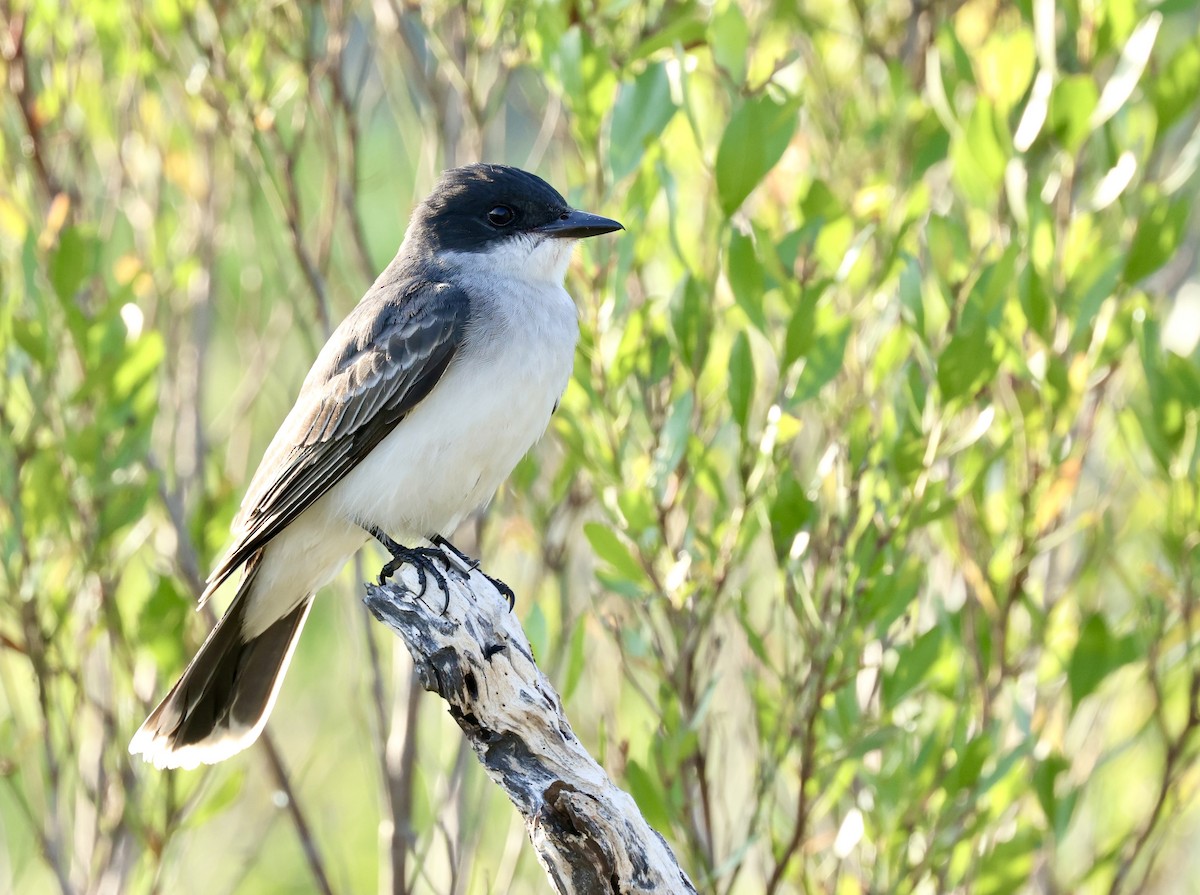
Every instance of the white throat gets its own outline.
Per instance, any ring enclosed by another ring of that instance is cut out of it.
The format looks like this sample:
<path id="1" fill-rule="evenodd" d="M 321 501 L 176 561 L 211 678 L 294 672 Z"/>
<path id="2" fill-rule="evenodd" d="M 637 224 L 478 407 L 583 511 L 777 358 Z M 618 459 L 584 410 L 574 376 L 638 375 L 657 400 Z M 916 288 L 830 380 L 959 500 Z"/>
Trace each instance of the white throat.
<path id="1" fill-rule="evenodd" d="M 502 240 L 482 252 L 444 252 L 442 258 L 473 282 L 499 278 L 559 286 L 563 283 L 576 240 L 532 235 L 515 235 L 510 238 Z"/>

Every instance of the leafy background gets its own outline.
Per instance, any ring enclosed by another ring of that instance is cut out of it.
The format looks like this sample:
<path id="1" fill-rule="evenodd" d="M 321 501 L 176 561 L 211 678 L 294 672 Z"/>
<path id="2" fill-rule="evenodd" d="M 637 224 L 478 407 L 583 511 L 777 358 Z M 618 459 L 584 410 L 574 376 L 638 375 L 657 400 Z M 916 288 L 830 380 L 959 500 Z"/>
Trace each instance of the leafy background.
<path id="1" fill-rule="evenodd" d="M 580 206 L 622 219 L 628 233 L 581 246 L 569 278 L 584 330 L 575 375 L 550 434 L 460 541 L 517 590 L 522 619 L 583 740 L 665 835 L 703 892 L 1200 892 L 1200 642 L 1199 352 L 1200 14 L 1189 0 L 894 2 L 408 2 L 269 4 L 72 1 L 2 4 L 0 127 L 0 560 L 0 889 L 18 892 L 523 892 L 546 887 L 513 809 L 482 776 L 443 709 L 413 684 L 407 659 L 355 599 L 381 557 L 367 554 L 317 604 L 263 746 L 207 771 L 165 774 L 128 760 L 127 739 L 200 641 L 211 620 L 191 610 L 199 581 L 224 543 L 241 491 L 320 343 L 394 253 L 410 210 L 443 167 L 483 157 L 538 170 Z"/>

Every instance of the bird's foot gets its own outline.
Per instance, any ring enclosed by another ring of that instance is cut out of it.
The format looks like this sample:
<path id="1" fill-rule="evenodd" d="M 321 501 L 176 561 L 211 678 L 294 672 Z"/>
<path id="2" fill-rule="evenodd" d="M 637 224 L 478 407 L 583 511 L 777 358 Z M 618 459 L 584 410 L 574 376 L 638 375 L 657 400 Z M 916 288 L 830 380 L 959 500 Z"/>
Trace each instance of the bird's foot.
<path id="1" fill-rule="evenodd" d="M 446 575 L 439 566 L 439 562 L 446 565 L 447 570 L 457 573 L 465 579 L 460 570 L 450 562 L 450 558 L 438 547 L 419 547 L 411 548 L 400 544 L 376 527 L 372 527 L 367 530 L 390 554 L 391 558 L 381 570 L 378 581 L 381 586 L 405 564 L 412 565 L 417 571 L 419 587 L 418 598 L 423 597 L 427 590 L 428 579 L 432 578 L 442 592 L 445 598 L 443 613 L 448 609 L 450 594 Z"/>
<path id="2" fill-rule="evenodd" d="M 508 602 L 510 612 L 515 606 L 515 595 L 511 588 L 502 581 L 491 576 L 479 569 L 480 564 L 478 560 L 473 559 L 460 550 L 441 534 L 433 536 L 430 540 L 435 546 L 447 549 L 450 555 L 446 557 L 453 563 L 456 558 L 462 564 L 459 568 L 467 577 L 473 571 L 479 570 L 481 574 L 485 577 Z"/>

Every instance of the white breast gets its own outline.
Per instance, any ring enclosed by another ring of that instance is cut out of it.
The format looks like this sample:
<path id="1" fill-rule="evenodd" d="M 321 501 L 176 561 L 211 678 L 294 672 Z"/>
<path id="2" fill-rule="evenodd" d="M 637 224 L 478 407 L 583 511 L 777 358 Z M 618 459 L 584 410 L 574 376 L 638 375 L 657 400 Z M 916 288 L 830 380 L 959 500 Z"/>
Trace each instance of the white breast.
<path id="1" fill-rule="evenodd" d="M 469 277 L 472 293 L 472 320 L 457 357 L 431 392 L 331 494 L 330 509 L 343 518 L 380 527 L 396 538 L 412 539 L 438 533 L 450 535 L 463 518 L 488 501 L 523 456 L 542 435 L 569 379 L 578 332 L 576 309 L 560 280 L 518 278 L 494 264 L 487 266 L 488 279 Z M 489 283 L 481 292 L 479 282 Z"/>

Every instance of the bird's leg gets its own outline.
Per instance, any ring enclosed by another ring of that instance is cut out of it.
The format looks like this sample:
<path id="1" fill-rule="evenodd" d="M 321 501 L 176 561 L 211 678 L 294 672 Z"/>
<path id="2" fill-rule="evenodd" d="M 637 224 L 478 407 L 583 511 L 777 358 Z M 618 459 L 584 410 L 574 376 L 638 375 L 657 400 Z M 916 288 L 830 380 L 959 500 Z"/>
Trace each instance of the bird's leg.
<path id="1" fill-rule="evenodd" d="M 409 548 L 398 543 L 376 526 L 363 527 L 388 551 L 392 558 L 383 568 L 379 576 L 378 582 L 381 586 L 404 564 L 411 564 L 417 571 L 420 590 L 418 597 L 424 596 L 427 585 L 427 576 L 433 578 L 445 595 L 448 607 L 449 595 L 448 585 L 444 574 L 438 567 L 435 561 L 439 559 L 446 561 L 445 553 L 435 547 L 425 547 Z"/>
<path id="2" fill-rule="evenodd" d="M 435 546 L 447 549 L 453 557 L 446 557 L 452 561 L 456 557 L 465 567 L 459 569 L 469 576 L 471 571 L 479 570 L 481 574 L 485 577 L 508 602 L 510 611 L 515 607 L 515 594 L 507 584 L 500 580 L 491 576 L 479 569 L 480 564 L 478 560 L 472 559 L 454 545 L 446 538 L 439 534 L 431 536 L 430 540 Z"/>

